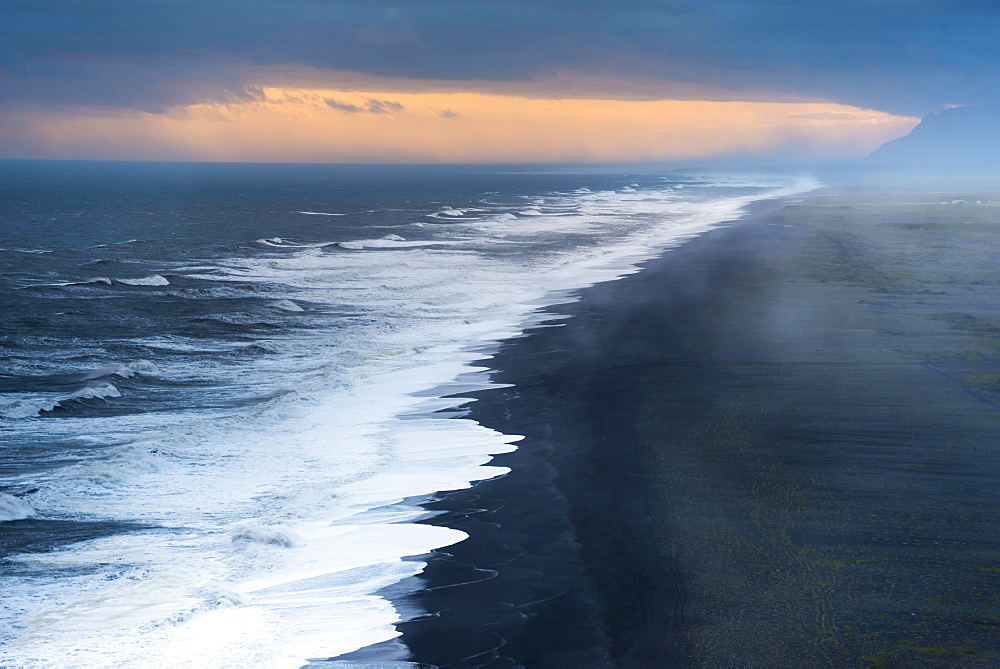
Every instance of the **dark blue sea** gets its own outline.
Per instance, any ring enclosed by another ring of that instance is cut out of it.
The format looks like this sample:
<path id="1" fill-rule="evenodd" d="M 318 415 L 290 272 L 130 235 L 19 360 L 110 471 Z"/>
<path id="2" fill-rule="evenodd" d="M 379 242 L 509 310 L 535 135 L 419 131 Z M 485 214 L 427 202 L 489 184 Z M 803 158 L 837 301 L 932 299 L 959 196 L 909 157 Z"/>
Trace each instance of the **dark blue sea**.
<path id="1" fill-rule="evenodd" d="M 738 215 L 750 201 L 811 190 L 811 180 L 767 175 L 495 167 L 270 165 L 2 161 L 0 165 L 0 618 L 0 666 L 296 666 L 394 638 L 401 614 L 377 592 L 421 571 L 424 563 L 410 558 L 464 539 L 462 532 L 422 523 L 421 499 L 506 473 L 489 463 L 492 455 L 515 449 L 518 436 L 495 433 L 466 416 L 464 393 L 491 387 L 490 370 L 482 364 L 501 341 L 542 323 L 558 326 L 545 307 L 574 300 L 580 288 L 635 272 L 638 263 Z"/>

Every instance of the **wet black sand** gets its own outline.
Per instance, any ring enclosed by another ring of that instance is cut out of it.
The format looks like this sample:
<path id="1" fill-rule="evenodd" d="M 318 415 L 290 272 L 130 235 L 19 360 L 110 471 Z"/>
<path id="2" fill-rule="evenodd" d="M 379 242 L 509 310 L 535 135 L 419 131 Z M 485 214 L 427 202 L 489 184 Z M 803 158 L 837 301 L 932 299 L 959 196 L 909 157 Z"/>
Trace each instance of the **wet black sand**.
<path id="1" fill-rule="evenodd" d="M 581 301 L 559 309 L 571 315 L 563 327 L 543 328 L 507 343 L 490 364 L 511 387 L 483 392 L 472 408 L 475 419 L 504 432 L 527 435 L 517 452 L 496 458 L 511 474 L 444 496 L 427 507 L 442 513 L 429 521 L 467 531 L 471 539 L 432 555 L 420 594 L 396 602 L 432 613 L 399 627 L 411 660 L 431 665 L 462 667 L 999 666 L 1000 662 L 1000 302 L 995 253 L 1000 207 L 928 207 L 929 197 L 891 201 L 827 199 L 788 209 L 766 202 L 744 220 L 683 244 L 628 278 L 587 289 Z"/>

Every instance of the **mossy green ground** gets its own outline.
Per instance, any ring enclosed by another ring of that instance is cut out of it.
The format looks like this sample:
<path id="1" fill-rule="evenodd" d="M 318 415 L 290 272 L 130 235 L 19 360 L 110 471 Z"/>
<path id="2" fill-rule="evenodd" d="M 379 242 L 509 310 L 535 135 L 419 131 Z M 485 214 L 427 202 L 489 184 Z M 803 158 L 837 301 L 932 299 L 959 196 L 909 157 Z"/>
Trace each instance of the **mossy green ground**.
<path id="1" fill-rule="evenodd" d="M 658 441 L 650 467 L 662 481 L 670 534 L 664 538 L 664 551 L 676 556 L 686 584 L 685 629 L 694 659 L 703 666 L 1000 666 L 1000 306 L 1000 195 L 825 196 L 786 208 L 780 219 L 747 224 L 770 226 L 776 241 L 761 244 L 759 234 L 744 242 L 754 259 L 706 294 L 714 305 L 676 328 L 699 348 L 688 368 L 649 367 L 637 373 L 636 384 L 650 390 L 635 411 L 641 436 Z"/>
<path id="2" fill-rule="evenodd" d="M 807 227 L 809 231 L 802 257 L 811 264 L 811 276 L 823 282 L 841 283 L 873 293 L 860 299 L 877 309 L 921 311 L 924 317 L 949 324 L 955 335 L 935 338 L 936 347 L 901 352 L 919 356 L 945 374 L 977 391 L 988 391 L 983 399 L 1000 390 L 1000 196 L 994 193 L 891 196 L 828 196 L 785 209 L 785 219 Z"/>

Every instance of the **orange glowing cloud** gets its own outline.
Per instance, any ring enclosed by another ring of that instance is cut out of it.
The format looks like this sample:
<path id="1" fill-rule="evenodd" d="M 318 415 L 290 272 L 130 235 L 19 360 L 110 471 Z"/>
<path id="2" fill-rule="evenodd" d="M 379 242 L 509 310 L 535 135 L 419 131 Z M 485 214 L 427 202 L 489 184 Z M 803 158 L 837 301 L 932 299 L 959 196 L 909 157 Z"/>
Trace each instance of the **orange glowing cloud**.
<path id="1" fill-rule="evenodd" d="M 131 112 L 127 114 L 47 112 L 25 109 L 10 113 L 4 139 L 10 157 L 286 162 L 419 162 L 482 163 L 666 161 L 731 156 L 782 156 L 794 158 L 853 158 L 863 156 L 885 141 L 905 134 L 919 119 L 826 102 L 767 102 L 668 100 L 552 99 L 474 92 L 396 92 L 289 88 L 263 88 L 257 100 L 234 104 L 203 104 L 175 108 L 164 114 Z"/>

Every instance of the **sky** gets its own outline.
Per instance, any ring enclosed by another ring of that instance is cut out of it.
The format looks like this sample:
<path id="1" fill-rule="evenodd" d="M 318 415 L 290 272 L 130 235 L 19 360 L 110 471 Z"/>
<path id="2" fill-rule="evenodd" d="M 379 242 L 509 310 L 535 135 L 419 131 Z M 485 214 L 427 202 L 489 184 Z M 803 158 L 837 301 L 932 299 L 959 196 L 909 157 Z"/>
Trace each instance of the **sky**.
<path id="1" fill-rule="evenodd" d="M 906 134 L 923 115 L 954 106 L 994 102 L 1000 79 L 1000 4 L 994 0 L 419 0 L 1 0 L 0 5 L 0 158 L 350 162 L 568 162 L 669 161 L 721 158 L 764 159 L 834 159 L 862 157 L 886 141 Z"/>

